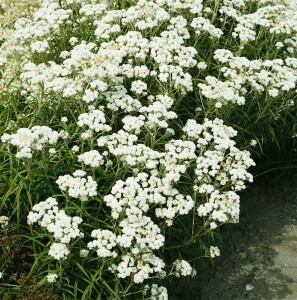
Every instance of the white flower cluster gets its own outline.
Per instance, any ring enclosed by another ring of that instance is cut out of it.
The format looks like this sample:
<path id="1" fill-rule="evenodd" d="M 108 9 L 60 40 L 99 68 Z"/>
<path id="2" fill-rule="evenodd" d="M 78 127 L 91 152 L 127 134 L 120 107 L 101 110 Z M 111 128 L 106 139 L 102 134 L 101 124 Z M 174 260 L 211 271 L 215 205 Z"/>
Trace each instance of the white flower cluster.
<path id="1" fill-rule="evenodd" d="M 173 264 L 174 271 L 174 275 L 177 277 L 183 276 L 187 276 L 192 275 L 193 271 L 193 269 L 189 263 L 187 261 L 183 260 L 176 260 Z"/>
<path id="2" fill-rule="evenodd" d="M 217 247 L 211 246 L 210 249 L 210 255 L 213 259 L 214 258 L 218 256 L 220 256 L 220 249 Z"/>
<path id="3" fill-rule="evenodd" d="M 92 150 L 90 151 L 82 153 L 84 154 L 78 155 L 78 161 L 95 168 L 100 166 L 104 164 L 104 159 L 102 155 L 96 150 Z"/>
<path id="4" fill-rule="evenodd" d="M 52 234 L 56 242 L 51 245 L 49 251 L 49 255 L 58 260 L 66 259 L 70 252 L 67 245 L 74 239 L 78 237 L 83 237 L 83 233 L 79 230 L 78 225 L 81 224 L 82 220 L 80 217 L 71 217 L 67 215 L 64 210 L 59 210 L 58 203 L 56 199 L 51 197 L 37 204 L 33 207 L 27 218 L 28 225 L 31 225 L 37 222 L 41 227 L 46 229 L 50 233 Z"/>
<path id="5" fill-rule="evenodd" d="M 144 96 L 148 94 L 146 92 L 147 88 L 147 84 L 144 82 L 140 80 L 137 80 L 132 82 L 130 91 L 135 93 L 137 95 L 142 95 Z"/>
<path id="6" fill-rule="evenodd" d="M 150 294 L 149 300 L 168 300 L 168 294 L 167 289 L 163 286 L 159 286 L 156 284 L 152 284 L 151 286 L 147 285 L 145 286 L 144 291 L 144 295 Z"/>
<path id="7" fill-rule="evenodd" d="M 104 197 L 107 206 L 111 207 L 112 211 L 112 217 L 118 219 L 123 210 L 128 217 L 127 221 L 133 223 L 133 216 L 137 216 L 142 217 L 149 209 L 150 205 L 161 205 L 155 209 L 156 216 L 162 218 L 166 218 L 170 224 L 172 219 L 178 214 L 187 214 L 192 209 L 194 202 L 190 196 L 184 196 L 178 192 L 179 191 L 171 186 L 172 182 L 180 180 L 179 178 L 170 177 L 171 173 L 166 177 L 162 179 L 155 176 L 150 176 L 146 173 L 140 173 L 135 177 L 129 177 L 125 182 L 120 180 L 116 182 L 111 191 L 111 194 Z M 142 225 L 147 226 L 147 221 Z"/>
<path id="8" fill-rule="evenodd" d="M 67 259 L 67 258 L 70 253 L 70 251 L 66 244 L 61 243 L 57 243 L 55 242 L 50 246 L 48 254 L 52 257 L 57 260 L 63 260 Z"/>
<path id="9" fill-rule="evenodd" d="M 282 1 L 276 1 L 278 5 L 267 5 L 258 8 L 256 11 L 249 14 L 241 14 L 240 10 L 235 12 L 235 19 L 238 23 L 233 32 L 233 37 L 239 37 L 241 43 L 244 44 L 250 41 L 255 40 L 257 33 L 257 27 L 263 28 L 263 29 L 272 34 L 278 35 L 285 34 L 291 34 L 296 31 L 297 18 L 296 17 L 296 4 L 292 1 L 286 1 L 286 4 Z M 259 1 L 266 4 L 265 1 Z"/>
<path id="10" fill-rule="evenodd" d="M 161 161 L 167 171 L 177 173 L 185 173 L 186 170 L 189 165 L 189 163 L 197 157 L 195 153 L 196 149 L 196 145 L 191 141 L 175 140 L 170 140 L 165 146 L 166 155 L 165 156 L 163 160 Z"/>
<path id="11" fill-rule="evenodd" d="M 2 229 L 6 228 L 8 226 L 9 222 L 9 218 L 6 216 L 0 216 L 0 225 Z"/>
<path id="12" fill-rule="evenodd" d="M 47 277 L 47 281 L 48 283 L 52 283 L 56 282 L 56 281 L 58 277 L 58 275 L 53 273 L 54 274 L 48 274 Z"/>
<path id="13" fill-rule="evenodd" d="M 3 143 L 7 143 L 15 146 L 19 149 L 16 155 L 17 158 L 32 158 L 32 150 L 37 150 L 39 151 L 43 149 L 46 144 L 54 145 L 57 141 L 59 136 L 58 132 L 54 131 L 50 128 L 46 126 L 33 126 L 31 129 L 27 128 L 22 128 L 18 129 L 16 133 L 11 135 L 7 134 L 2 134 L 1 140 Z"/>
<path id="14" fill-rule="evenodd" d="M 123 118 L 122 121 L 124 125 L 123 128 L 124 130 L 130 133 L 135 133 L 133 134 L 137 135 L 141 133 L 141 129 L 144 127 L 145 121 L 144 123 L 145 118 L 143 115 L 137 116 L 132 116 L 128 115 Z"/>
<path id="15" fill-rule="evenodd" d="M 123 12 L 122 22 L 124 25 L 133 24 L 137 29 L 142 30 L 149 29 L 157 26 L 161 23 L 170 20 L 170 14 L 164 9 L 157 4 L 152 1 L 138 1 L 138 3 L 134 6 L 129 7 L 126 11 Z"/>
<path id="16" fill-rule="evenodd" d="M 108 230 L 103 230 L 97 229 L 99 230 L 93 230 L 91 234 L 92 237 L 97 239 L 88 243 L 87 247 L 90 249 L 94 249 L 95 247 L 98 256 L 101 257 L 110 257 L 110 256 L 114 257 L 118 256 L 116 252 L 111 250 L 116 246 L 116 235 L 110 231 Z"/>
<path id="17" fill-rule="evenodd" d="M 206 32 L 211 36 L 209 37 L 214 38 L 218 39 L 223 35 L 223 31 L 221 29 L 217 28 L 213 25 L 211 23 L 209 20 L 203 17 L 197 17 L 199 18 L 194 18 L 191 24 L 191 26 L 195 29 L 195 33 L 199 36 L 202 32 Z"/>
<path id="18" fill-rule="evenodd" d="M 121 262 L 115 267 L 115 271 L 116 271 L 119 278 L 125 278 L 133 274 L 133 279 L 134 283 L 142 283 L 144 280 L 149 278 L 150 274 L 155 273 L 162 273 L 165 266 L 165 263 L 159 258 L 152 253 L 147 251 L 147 252 L 143 254 L 135 255 L 128 254 L 121 257 Z"/>
<path id="19" fill-rule="evenodd" d="M 150 176 L 146 173 L 140 173 L 135 177 L 130 177 L 125 181 L 118 180 L 112 189 L 111 194 L 104 197 L 105 204 L 113 210 L 111 214 L 114 219 L 122 219 L 119 223 L 122 232 L 116 236 L 115 243 L 122 247 L 131 250 L 130 254 L 127 254 L 121 263 L 116 267 L 119 277 L 124 278 L 134 272 L 134 282 L 141 282 L 148 277 L 150 273 L 158 271 L 159 273 L 164 264 L 161 259 L 152 254 L 149 256 L 141 253 L 159 249 L 164 245 L 165 240 L 158 225 L 153 222 L 151 218 L 144 214 L 149 211 L 150 207 L 156 205 L 160 206 L 155 209 L 156 217 L 165 218 L 168 225 L 173 224 L 173 218 L 180 214 L 186 214 L 193 208 L 194 203 L 190 196 L 185 197 L 176 190 L 170 184 L 173 179 L 165 178 L 163 180 L 154 176 Z M 137 263 L 137 267 L 125 269 L 125 273 L 123 273 L 124 267 L 127 268 L 127 263 L 133 267 L 138 260 L 143 261 Z M 151 263 L 154 266 L 157 261 L 157 267 L 150 267 Z M 146 259 L 144 265 L 144 256 Z"/>
<path id="20" fill-rule="evenodd" d="M 245 45 L 253 41 L 263 38 L 267 42 L 271 40 L 276 41 L 275 48 L 281 50 L 279 57 L 283 57 L 271 61 L 267 60 L 250 60 L 245 57 L 238 57 L 226 49 L 218 49 L 214 54 L 214 59 L 223 64 L 228 63 L 229 66 L 220 68 L 220 72 L 218 77 L 212 76 L 205 77 L 206 83 L 198 83 L 202 95 L 209 99 L 216 100 L 215 106 L 219 108 L 224 104 L 231 102 L 241 105 L 245 104 L 245 97 L 250 91 L 250 86 L 253 91 L 260 92 L 267 90 L 270 97 L 276 97 L 282 92 L 296 89 L 296 75 L 295 68 L 285 63 L 289 59 L 296 54 L 297 44 L 296 34 L 297 32 L 297 21 L 296 14 L 297 8 L 296 1 L 292 0 L 284 1 L 277 0 L 271 1 L 257 1 L 257 7 L 250 12 L 245 8 L 250 5 L 254 5 L 254 0 L 248 0 L 236 1 L 225 0 L 218 2 L 218 10 L 220 14 L 220 20 L 223 28 L 225 23 L 230 22 L 235 24 L 232 34 L 233 38 L 240 40 L 240 50 L 244 49 Z M 212 37 L 211 31 L 216 29 L 206 17 L 200 16 L 198 18 L 194 18 L 191 26 L 198 29 L 198 34 L 204 30 L 208 31 Z M 224 32 L 218 31 L 218 37 Z"/>
<path id="21" fill-rule="evenodd" d="M 254 165 L 253 161 L 250 157 L 249 151 L 241 151 L 235 147 L 235 142 L 231 139 L 238 133 L 233 129 L 223 124 L 221 120 L 216 119 L 213 121 L 206 119 L 203 125 L 197 123 L 193 120 L 189 120 L 183 130 L 191 140 L 195 140 L 200 153 L 199 157 L 197 154 L 195 173 L 197 177 L 196 180 L 197 185 L 194 186 L 194 190 L 198 191 L 201 196 L 206 196 L 207 202 L 199 206 L 198 213 L 201 216 L 208 216 L 211 220 L 221 222 L 238 222 L 239 216 L 239 197 L 235 192 L 245 188 L 245 181 L 252 182 L 253 178 L 251 174 L 247 172 L 248 168 Z M 227 191 L 222 193 L 223 187 L 228 187 Z"/>
<path id="22" fill-rule="evenodd" d="M 166 95 L 158 95 L 155 97 L 151 96 L 149 97 L 150 101 L 154 102 L 150 105 L 146 107 L 146 106 L 141 107 L 139 111 L 142 114 L 146 117 L 146 122 L 144 123 L 148 128 L 152 129 L 156 127 L 165 128 L 169 127 L 168 126 L 168 122 L 166 121 L 171 120 L 177 118 L 177 114 L 176 113 L 172 111 L 168 111 L 171 107 L 173 105 L 174 101 L 172 98 L 165 94 Z"/>
<path id="23" fill-rule="evenodd" d="M 91 176 L 84 177 L 86 174 L 86 172 L 82 170 L 76 170 L 73 174 L 73 176 L 69 175 L 70 174 L 64 175 L 59 177 L 56 181 L 61 191 L 67 192 L 70 197 L 77 198 L 81 200 L 82 201 L 87 201 L 89 197 L 92 197 L 97 195 L 97 183 L 93 179 Z"/>
<path id="24" fill-rule="evenodd" d="M 84 258 L 88 256 L 89 254 L 89 250 L 85 249 L 81 249 L 80 252 L 80 257 L 83 257 Z"/>
<path id="25" fill-rule="evenodd" d="M 34 43 L 32 43 L 30 47 L 31 47 L 32 52 L 40 53 L 44 53 L 48 50 L 49 46 L 48 42 L 46 41 L 37 41 Z"/>
<path id="26" fill-rule="evenodd" d="M 80 22 L 83 22 L 89 20 L 89 17 L 97 18 L 105 12 L 107 8 L 107 5 L 103 3 L 98 3 L 96 4 L 87 4 L 82 6 L 79 12 L 82 17 L 80 18 Z"/>
<path id="27" fill-rule="evenodd" d="M 110 126 L 105 124 L 106 122 L 105 114 L 100 110 L 94 109 L 90 106 L 90 112 L 81 114 L 78 118 L 77 126 L 82 127 L 86 126 L 89 130 L 97 132 L 107 132 L 111 130 Z"/>
<path id="28" fill-rule="evenodd" d="M 186 215 L 190 212 L 194 205 L 194 202 L 190 195 L 185 196 L 181 194 L 179 194 L 176 189 L 175 191 L 173 188 L 173 193 L 169 196 L 166 202 L 166 207 L 156 208 L 155 212 L 157 217 L 164 218 L 169 226 L 173 224 L 173 220 L 178 214 L 181 215 Z M 175 193 L 176 195 L 172 194 Z"/>
<path id="29" fill-rule="evenodd" d="M 113 133 L 113 134 L 100 137 L 97 141 L 98 146 L 101 147 L 107 146 L 110 153 L 112 153 L 117 150 L 115 149 L 121 148 L 124 146 L 129 146 L 129 147 L 133 146 L 138 139 L 138 137 L 137 136 L 133 134 L 129 134 L 129 133 L 123 130 L 119 130 L 117 133 Z"/>
<path id="30" fill-rule="evenodd" d="M 208 76 L 204 79 L 206 79 L 207 84 L 199 83 L 198 86 L 200 89 L 202 95 L 209 99 L 212 99 L 217 101 L 216 103 L 216 107 L 219 108 L 224 104 L 231 103 L 235 103 L 239 105 L 244 105 L 245 103 L 245 99 L 244 97 L 240 95 L 240 88 L 238 85 L 234 86 L 233 82 L 225 81 L 221 81 L 215 77 L 211 76 Z"/>
<path id="31" fill-rule="evenodd" d="M 121 136 L 126 137 L 120 140 L 117 134 L 108 137 L 104 136 L 98 139 L 99 146 L 110 143 L 109 151 L 125 160 L 128 165 L 139 167 L 142 157 L 146 157 L 141 166 L 158 173 L 155 169 L 158 165 L 163 167 L 167 172 L 162 179 L 154 175 L 150 176 L 146 173 L 140 173 L 135 177 L 130 177 L 125 181 L 118 180 L 113 187 L 110 195 L 104 196 L 104 201 L 112 209 L 111 216 L 117 220 L 124 213 L 128 217 L 124 223 L 126 228 L 134 227 L 132 220 L 136 216 L 142 216 L 149 210 L 151 205 L 159 204 L 155 209 L 156 216 L 166 220 L 167 225 L 172 225 L 174 218 L 178 215 L 188 214 L 194 205 L 192 198 L 181 194 L 171 185 L 180 179 L 181 174 L 185 173 L 190 165 L 196 164 L 195 171 L 197 184 L 194 188 L 207 202 L 199 205 L 198 214 L 203 217 L 207 216 L 212 221 L 211 226 L 215 229 L 215 222 L 237 222 L 239 215 L 239 197 L 235 192 L 245 188 L 245 181 L 252 181 L 252 175 L 246 171 L 249 167 L 255 165 L 248 152 L 239 150 L 232 139 L 236 134 L 235 130 L 224 125 L 222 121 L 217 119 L 213 121 L 207 120 L 202 124 L 198 124 L 193 120 L 189 120 L 183 129 L 186 135 L 191 140 L 173 140 L 165 145 L 165 152 L 154 158 L 155 162 L 151 167 L 146 161 L 151 164 L 151 158 L 141 150 L 133 161 L 133 155 L 130 149 L 139 149 L 144 146 L 140 144 L 133 146 L 132 143 L 136 142 L 136 137 L 131 139 L 130 146 L 126 146 L 130 136 L 121 131 Z M 130 248 L 133 235 L 125 236 L 125 242 L 120 242 Z M 112 136 L 122 143 L 111 142 Z M 226 187 L 227 191 L 219 192 Z"/>
<path id="32" fill-rule="evenodd" d="M 147 168 L 148 169 L 155 169 L 156 167 L 159 163 L 160 158 L 163 157 L 163 154 L 159 152 L 153 150 L 149 147 L 146 146 L 142 144 L 136 144 L 138 145 L 129 146 L 123 145 L 125 146 L 120 147 L 121 145 L 113 151 L 112 150 L 109 152 L 118 157 L 128 165 L 132 167 L 136 166 L 139 167 L 143 166 Z"/>
<path id="33" fill-rule="evenodd" d="M 229 65 L 228 66 L 224 66 L 220 69 L 225 78 L 224 82 L 215 77 L 211 76 L 206 77 L 206 84 L 198 84 L 201 92 L 207 99 L 213 99 L 217 101 L 216 106 L 219 107 L 230 102 L 242 105 L 246 102 L 244 96 L 249 93 L 247 87 L 251 87 L 255 92 L 262 92 L 266 90 L 271 97 L 276 97 L 282 92 L 287 92 L 296 88 L 297 80 L 295 61 L 288 57 L 285 61 L 281 59 L 269 60 L 249 60 L 245 57 L 241 57 L 235 56 L 231 51 L 224 49 L 217 49 L 214 54 L 214 59 L 221 63 Z"/>
<path id="34" fill-rule="evenodd" d="M 155 250 L 161 248 L 164 244 L 165 238 L 160 232 L 160 228 L 152 221 L 150 217 L 140 216 L 133 216 L 126 218 L 120 222 L 121 231 L 121 235 L 117 235 L 117 243 L 122 247 L 129 248 L 135 245 L 139 249 L 144 250 L 148 248 Z"/>
<path id="35" fill-rule="evenodd" d="M 240 197 L 235 193 L 231 191 L 224 193 L 220 193 L 217 189 L 216 191 L 211 192 L 208 199 L 207 203 L 201 204 L 197 210 L 199 216 L 203 217 L 208 216 L 209 220 L 222 223 L 234 222 L 235 223 L 239 221 L 240 203 Z M 211 226 L 217 227 L 213 223 Z M 201 194 L 205 194 L 202 191 Z"/>

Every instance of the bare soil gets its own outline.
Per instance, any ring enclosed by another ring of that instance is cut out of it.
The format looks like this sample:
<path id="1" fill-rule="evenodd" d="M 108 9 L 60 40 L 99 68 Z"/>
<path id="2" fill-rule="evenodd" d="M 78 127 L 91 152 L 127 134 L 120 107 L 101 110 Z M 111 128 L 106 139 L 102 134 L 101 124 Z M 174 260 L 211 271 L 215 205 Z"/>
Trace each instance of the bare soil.
<path id="1" fill-rule="evenodd" d="M 191 300 L 256 300 L 260 299 L 275 300 L 297 300 L 297 176 L 288 176 L 280 181 L 275 174 L 271 174 L 269 178 L 252 186 L 246 194 L 242 196 L 241 207 L 241 216 L 240 223 L 225 226 L 222 231 L 221 256 L 215 260 L 214 267 L 207 262 L 202 262 L 197 271 L 198 275 L 187 287 L 176 291 L 176 299 Z"/>

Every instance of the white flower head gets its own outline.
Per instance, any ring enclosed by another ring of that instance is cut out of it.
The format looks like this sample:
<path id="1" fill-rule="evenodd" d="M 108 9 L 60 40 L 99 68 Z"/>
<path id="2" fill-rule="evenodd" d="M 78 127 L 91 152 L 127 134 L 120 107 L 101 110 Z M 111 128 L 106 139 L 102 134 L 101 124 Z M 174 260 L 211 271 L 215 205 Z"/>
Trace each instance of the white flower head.
<path id="1" fill-rule="evenodd" d="M 210 248 L 210 255 L 213 259 L 214 258 L 218 256 L 220 256 L 220 249 L 218 247 L 212 246 Z"/>
<path id="2" fill-rule="evenodd" d="M 58 275 L 56 274 L 48 274 L 47 277 L 47 281 L 48 283 L 52 283 L 56 282 L 56 281 L 58 277 Z"/>

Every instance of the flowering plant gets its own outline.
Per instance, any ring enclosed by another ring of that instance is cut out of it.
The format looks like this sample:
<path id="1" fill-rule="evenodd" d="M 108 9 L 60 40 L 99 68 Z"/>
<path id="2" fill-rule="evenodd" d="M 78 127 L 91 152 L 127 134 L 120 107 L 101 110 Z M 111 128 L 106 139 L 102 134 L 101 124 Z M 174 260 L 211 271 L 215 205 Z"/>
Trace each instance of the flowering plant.
<path id="1" fill-rule="evenodd" d="M 28 273 L 39 281 L 39 286 L 49 284 L 66 299 L 167 299 L 166 278 L 195 275 L 195 269 L 192 263 L 197 256 L 214 258 L 220 254 L 213 237 L 220 225 L 239 221 L 240 199 L 239 194 L 253 178 L 247 170 L 255 164 L 246 148 L 250 136 L 230 126 L 248 126 L 250 119 L 244 124 L 234 122 L 244 106 L 254 109 L 253 99 L 265 94 L 267 98 L 256 100 L 261 110 L 255 116 L 254 123 L 264 119 L 269 108 L 277 106 L 277 114 L 291 112 L 295 109 L 291 95 L 296 87 L 296 5 L 293 0 L 281 5 L 277 0 L 202 1 L 174 0 L 105 1 L 93 0 L 40 0 L 12 25 L 4 26 L 0 58 L 1 75 L 0 82 L 4 112 L 0 151 L 3 162 L 1 180 L 8 183 L 9 188 L 1 191 L 2 201 L 0 208 L 14 220 L 26 238 L 26 246 L 33 254 L 34 260 Z M 258 39 L 262 41 L 265 34 L 270 34 L 271 54 L 265 57 L 246 55 L 249 48 Z M 5 279 L 5 273 L 12 272 L 3 260 L 1 276 Z M 6 1 L 0 1 L 4 14 L 10 9 Z M 190 247 L 197 253 L 195 257 L 188 254 Z M 259 140 L 263 137 L 254 132 L 252 136 Z M 6 229 L 10 223 L 4 217 Z M 242 144 L 236 145 L 236 136 Z"/>

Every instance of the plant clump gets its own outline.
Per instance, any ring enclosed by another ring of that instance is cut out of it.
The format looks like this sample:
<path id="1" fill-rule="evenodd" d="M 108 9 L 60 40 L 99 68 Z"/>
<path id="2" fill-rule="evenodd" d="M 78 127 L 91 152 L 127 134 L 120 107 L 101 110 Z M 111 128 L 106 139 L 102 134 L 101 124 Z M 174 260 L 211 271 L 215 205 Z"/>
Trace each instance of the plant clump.
<path id="1" fill-rule="evenodd" d="M 195 259 L 205 257 L 212 259 L 221 254 L 214 237 L 222 224 L 239 222 L 240 194 L 253 180 L 250 168 L 256 165 L 250 152 L 259 153 L 261 145 L 273 138 L 270 133 L 285 119 L 296 118 L 295 98 L 296 92 L 297 7 L 295 1 L 261 0 L 220 1 L 210 0 L 144 0 L 130 1 L 72 0 L 40 0 L 27 14 L 2 29 L 5 33 L 0 46 L 0 85 L 3 108 L 0 151 L 3 187 L 0 191 L 1 234 L 7 234 L 7 226 L 15 226 L 34 258 L 27 275 L 34 284 L 33 292 L 28 290 L 20 299 L 40 298 L 46 299 L 48 291 L 54 291 L 53 299 L 95 299 L 167 299 L 171 297 L 167 289 L 170 277 L 195 276 Z M 9 287 L 10 262 L 0 259 L 0 295 L 19 294 L 21 283 Z M 10 9 L 6 1 L 0 1 L 4 13 Z M 288 123 L 292 139 L 295 123 Z"/>

